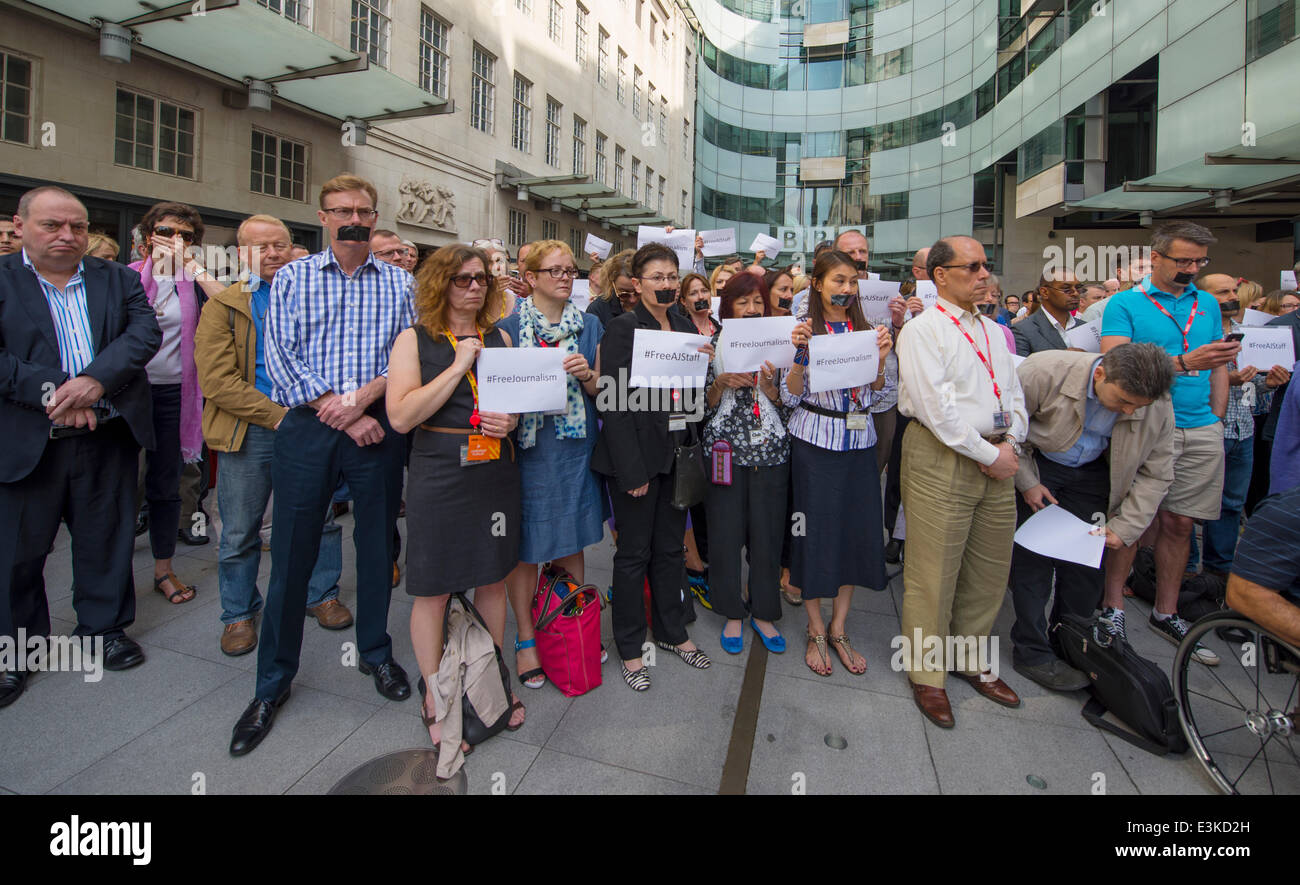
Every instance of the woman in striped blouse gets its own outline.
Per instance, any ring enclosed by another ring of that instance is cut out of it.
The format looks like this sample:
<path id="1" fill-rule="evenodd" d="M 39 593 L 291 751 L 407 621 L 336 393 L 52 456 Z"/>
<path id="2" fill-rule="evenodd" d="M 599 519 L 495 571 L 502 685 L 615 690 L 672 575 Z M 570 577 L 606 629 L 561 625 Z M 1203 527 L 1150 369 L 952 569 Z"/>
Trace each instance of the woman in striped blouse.
<path id="1" fill-rule="evenodd" d="M 794 510 L 805 517 L 805 532 L 793 539 L 790 583 L 801 589 L 808 620 L 807 666 L 820 676 L 831 672 L 828 638 L 846 669 L 857 675 L 866 672 L 866 660 L 853 649 L 845 632 L 853 587 L 885 588 L 880 492 L 875 453 L 876 437 L 870 408 L 889 394 L 892 384 L 884 375 L 884 358 L 893 344 L 887 326 L 875 327 L 880 359 L 877 377 L 868 385 L 810 393 L 808 346 L 812 336 L 870 330 L 859 304 L 855 261 L 845 253 L 831 249 L 816 259 L 809 293 L 800 306 L 792 339 L 797 349 L 794 365 L 782 376 L 782 401 L 794 409 L 789 422 Z M 819 599 L 834 599 L 829 635 L 821 614 Z"/>

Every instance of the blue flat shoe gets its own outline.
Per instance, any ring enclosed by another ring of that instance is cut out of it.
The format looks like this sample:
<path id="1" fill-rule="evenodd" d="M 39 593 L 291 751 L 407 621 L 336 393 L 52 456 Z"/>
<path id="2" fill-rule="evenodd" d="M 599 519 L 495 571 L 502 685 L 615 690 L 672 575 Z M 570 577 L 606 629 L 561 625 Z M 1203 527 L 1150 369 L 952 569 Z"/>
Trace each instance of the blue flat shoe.
<path id="1" fill-rule="evenodd" d="M 743 624 L 741 635 L 734 637 L 729 637 L 725 635 L 725 625 L 724 632 L 720 637 L 720 644 L 723 650 L 728 653 L 734 655 L 742 654 L 744 648 L 743 635 Z"/>
<path id="2" fill-rule="evenodd" d="M 756 624 L 752 617 L 749 622 L 751 626 L 769 652 L 776 654 L 784 653 L 786 650 L 786 642 L 783 636 L 779 633 L 774 637 L 769 637 L 763 634 Z"/>

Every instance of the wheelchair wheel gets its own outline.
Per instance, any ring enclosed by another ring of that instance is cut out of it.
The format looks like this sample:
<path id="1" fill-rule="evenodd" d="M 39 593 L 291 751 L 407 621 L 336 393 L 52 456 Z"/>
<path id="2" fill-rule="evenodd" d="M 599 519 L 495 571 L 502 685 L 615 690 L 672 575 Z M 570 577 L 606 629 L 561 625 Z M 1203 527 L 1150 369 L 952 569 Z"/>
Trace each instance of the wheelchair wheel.
<path id="1" fill-rule="evenodd" d="M 1256 623 L 1229 610 L 1198 619 L 1177 649 L 1173 666 L 1173 688 L 1179 704 L 1180 722 L 1189 745 L 1219 789 L 1232 794 L 1249 793 L 1300 794 L 1300 743 L 1295 730 L 1300 722 L 1300 650 L 1261 629 Z M 1227 654 L 1221 667 L 1205 667 L 1191 658 L 1195 643 L 1217 628 L 1235 628 L 1250 636 L 1247 643 L 1225 643 Z"/>

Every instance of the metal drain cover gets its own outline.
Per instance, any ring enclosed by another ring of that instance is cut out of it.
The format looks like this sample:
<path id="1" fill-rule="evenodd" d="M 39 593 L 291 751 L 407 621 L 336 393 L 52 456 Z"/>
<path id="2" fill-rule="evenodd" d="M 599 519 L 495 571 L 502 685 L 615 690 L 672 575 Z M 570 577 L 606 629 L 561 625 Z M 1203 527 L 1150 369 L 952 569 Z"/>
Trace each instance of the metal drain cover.
<path id="1" fill-rule="evenodd" d="M 340 780 L 328 791 L 328 795 L 466 795 L 469 781 L 463 768 L 446 781 L 436 778 L 437 754 L 433 749 L 407 749 L 377 757 L 356 768 Z"/>

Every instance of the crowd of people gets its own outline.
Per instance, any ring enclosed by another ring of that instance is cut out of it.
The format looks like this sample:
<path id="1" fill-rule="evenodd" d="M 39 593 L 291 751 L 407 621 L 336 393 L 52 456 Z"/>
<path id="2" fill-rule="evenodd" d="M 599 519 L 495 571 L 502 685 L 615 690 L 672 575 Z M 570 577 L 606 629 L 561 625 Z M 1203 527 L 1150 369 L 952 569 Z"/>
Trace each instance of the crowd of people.
<path id="1" fill-rule="evenodd" d="M 184 468 L 216 453 L 222 652 L 258 655 L 253 699 L 233 725 L 231 755 L 256 749 L 291 693 L 308 616 L 330 630 L 355 624 L 338 597 L 342 539 L 332 516 L 341 497 L 355 510 L 357 667 L 386 699 L 406 700 L 412 688 L 387 630 L 391 594 L 399 582 L 400 513 L 407 523 L 405 584 L 425 723 L 436 746 L 447 723 L 438 692 L 451 594 L 469 590 L 495 645 L 504 648 L 508 607 L 515 613 L 514 666 L 521 687 L 544 687 L 531 610 L 540 567 L 548 563 L 585 582 L 585 550 L 613 532 L 612 645 L 623 681 L 638 693 L 652 688 L 646 638 L 694 669 L 710 667 L 695 606 L 715 612 L 720 651 L 740 655 L 748 628 L 770 653 L 786 652 L 785 610 L 800 611 L 806 666 L 819 676 L 868 668 L 846 631 L 853 592 L 886 588 L 888 564 L 903 562 L 902 635 L 988 637 L 1009 587 L 1015 671 L 1054 691 L 1076 691 L 1090 680 L 1061 659 L 1050 630 L 1063 614 L 1100 615 L 1105 630 L 1124 637 L 1126 585 L 1140 547 L 1152 547 L 1157 583 L 1149 627 L 1175 644 L 1189 631 L 1176 606 L 1183 578 L 1198 571 L 1296 641 L 1295 623 L 1266 600 L 1300 591 L 1298 548 L 1238 547 L 1243 519 L 1300 532 L 1300 394 L 1290 389 L 1292 366 L 1238 366 L 1240 320 L 1247 308 L 1268 312 L 1300 342 L 1300 298 L 1223 273 L 1205 273 L 1212 233 L 1188 221 L 1157 228 L 1149 255 L 1099 284 L 1050 271 L 1024 296 L 1004 294 L 977 239 L 951 235 L 920 251 L 883 324 L 866 319 L 858 288 L 871 275 L 868 237 L 852 229 L 819 246 L 809 269 L 727 259 L 709 271 L 699 249 L 689 269 L 662 243 L 593 259 L 587 309 L 570 300 L 581 271 L 569 245 L 552 239 L 526 244 L 513 259 L 499 238 L 449 245 L 425 255 L 377 222 L 377 193 L 369 181 L 341 174 L 321 187 L 318 213 L 328 244 L 316 254 L 297 249 L 284 222 L 266 214 L 247 217 L 236 234 L 248 266 L 239 279 L 219 281 L 200 262 L 204 221 L 190 205 L 159 202 L 142 219 L 137 261 L 118 264 L 118 244 L 90 232 L 85 207 L 68 191 L 49 185 L 24 194 L 12 223 L 0 221 L 0 407 L 11 440 L 0 454 L 0 636 L 49 633 L 43 565 L 61 521 L 71 533 L 77 635 L 103 637 L 106 670 L 140 665 L 145 651 L 126 634 L 137 604 L 131 568 L 139 497 L 147 501 L 155 591 L 179 606 L 200 592 L 174 572 Z M 479 408 L 478 358 L 485 348 L 560 348 L 567 380 L 564 408 L 510 415 Z M 708 366 L 698 411 L 681 387 L 649 406 L 601 391 L 628 383 L 638 330 L 704 335 Z M 1051 504 L 1098 525 L 1107 553 L 1098 568 L 1049 559 L 1012 543 L 1018 525 Z M 992 671 L 928 659 L 906 669 L 917 708 L 938 727 L 953 727 L 948 672 L 999 705 L 1019 707 L 1019 695 Z M 793 364 L 735 372 L 719 346 L 723 320 L 791 316 Z M 823 389 L 810 355 L 815 336 L 871 332 L 879 372 L 854 387 Z M 682 451 L 699 443 L 711 481 L 695 500 L 681 500 Z M 1070 329 L 1100 318 L 1100 353 L 1071 346 Z M 0 670 L 0 707 L 22 695 L 29 673 Z M 272 565 L 264 599 L 256 584 L 266 526 Z M 508 729 L 522 726 L 527 710 L 512 690 Z M 915 283 L 929 280 L 938 298 L 927 307 Z M 1219 657 L 1198 645 L 1195 659 L 1212 667 Z"/>

